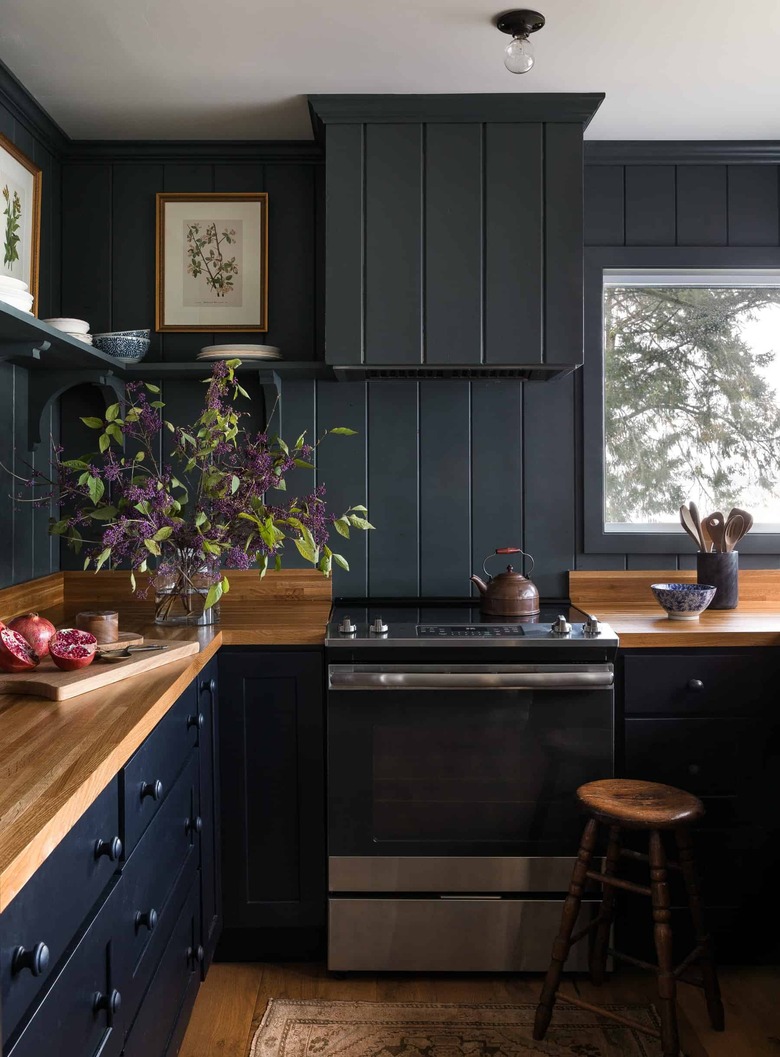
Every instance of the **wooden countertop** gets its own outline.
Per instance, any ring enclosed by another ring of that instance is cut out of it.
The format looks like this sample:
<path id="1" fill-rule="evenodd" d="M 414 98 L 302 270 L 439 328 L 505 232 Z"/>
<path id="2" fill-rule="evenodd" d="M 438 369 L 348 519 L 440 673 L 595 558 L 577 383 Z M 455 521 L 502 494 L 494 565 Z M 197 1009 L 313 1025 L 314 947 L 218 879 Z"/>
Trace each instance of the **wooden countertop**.
<path id="1" fill-rule="evenodd" d="M 222 606 L 222 622 L 213 628 L 161 628 L 153 624 L 152 604 L 130 602 L 119 610 L 121 629 L 142 632 L 147 639 L 200 642 L 201 649 L 195 656 L 60 703 L 32 696 L 0 694 L 0 913 L 116 774 L 221 646 L 321 646 L 330 607 L 330 583 L 324 591 L 318 581 L 309 593 L 301 576 L 293 578 L 293 589 L 260 591 L 260 597 L 244 597 L 238 589 L 235 600 Z M 0 612 L 5 618 L 22 608 L 36 607 L 61 627 L 68 624 L 77 610 L 105 606 L 105 579 L 73 573 L 75 589 L 70 597 L 56 587 L 58 574 L 41 581 L 41 593 L 35 599 L 32 584 L 0 592 Z M 117 592 L 114 581 L 113 602 L 128 595 Z M 256 592 L 253 582 L 248 594 Z"/>
<path id="2" fill-rule="evenodd" d="M 622 572 L 573 571 L 569 573 L 570 595 L 573 604 L 609 623 L 619 636 L 621 649 L 646 648 L 780 646 L 780 570 L 745 570 L 740 573 L 740 604 L 736 610 L 706 610 L 694 621 L 670 620 L 653 599 L 649 584 L 661 582 L 696 582 L 696 571 L 643 570 Z"/>

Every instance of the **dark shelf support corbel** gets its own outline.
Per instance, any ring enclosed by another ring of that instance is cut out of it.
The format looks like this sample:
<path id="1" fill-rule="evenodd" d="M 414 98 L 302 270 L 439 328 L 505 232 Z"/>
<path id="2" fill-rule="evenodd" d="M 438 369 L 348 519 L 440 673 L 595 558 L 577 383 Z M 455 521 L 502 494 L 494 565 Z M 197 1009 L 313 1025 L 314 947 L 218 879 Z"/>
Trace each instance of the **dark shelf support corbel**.
<path id="1" fill-rule="evenodd" d="M 40 360 L 41 354 L 46 352 L 51 348 L 51 343 L 43 338 L 35 341 L 18 341 L 0 340 L 0 361 L 11 361 L 19 365 L 23 365 L 27 362 Z"/>
<path id="2" fill-rule="evenodd" d="M 73 371 L 59 370 L 30 372 L 28 403 L 28 430 L 29 450 L 33 452 L 42 441 L 41 427 L 44 416 L 52 404 L 69 389 L 81 384 L 89 383 L 96 386 L 101 390 L 107 407 L 112 403 L 125 401 L 125 383 L 110 371 L 103 371 L 91 369 Z"/>
<path id="3" fill-rule="evenodd" d="M 270 369 L 261 369 L 257 372 L 264 403 L 264 426 L 268 425 L 275 406 L 281 394 L 281 380 L 278 372 Z"/>

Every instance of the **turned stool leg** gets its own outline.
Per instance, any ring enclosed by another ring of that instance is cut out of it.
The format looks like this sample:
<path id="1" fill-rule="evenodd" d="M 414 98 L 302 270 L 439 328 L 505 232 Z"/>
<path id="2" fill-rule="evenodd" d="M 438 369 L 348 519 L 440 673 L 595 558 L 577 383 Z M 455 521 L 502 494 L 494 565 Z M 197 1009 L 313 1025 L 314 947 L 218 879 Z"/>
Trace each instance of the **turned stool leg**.
<path id="1" fill-rule="evenodd" d="M 598 824 L 592 817 L 587 823 L 582 835 L 578 856 L 573 871 L 567 896 L 564 903 L 558 935 L 553 945 L 551 962 L 547 972 L 535 1018 L 533 1037 L 537 1041 L 543 1039 L 550 1022 L 564 964 L 569 953 L 571 936 L 579 913 L 584 886 L 597 836 Z"/>
<path id="2" fill-rule="evenodd" d="M 710 1022 L 714 1030 L 723 1031 L 725 1027 L 725 1019 L 714 958 L 712 940 L 705 927 L 701 896 L 690 834 L 686 827 L 675 830 L 679 861 L 686 889 L 691 916 L 695 932 L 695 942 L 701 950 L 699 957 L 705 996 Z"/>
<path id="3" fill-rule="evenodd" d="M 601 922 L 596 927 L 592 945 L 590 950 L 589 965 L 591 981 L 596 985 L 604 983 L 610 932 L 614 914 L 616 891 L 613 886 L 605 885 L 598 916 Z M 615 875 L 620 857 L 620 828 L 615 826 L 609 829 L 609 840 L 604 867 L 604 874 L 610 876 Z"/>
<path id="4" fill-rule="evenodd" d="M 649 836 L 649 860 L 651 875 L 651 890 L 654 937 L 659 969 L 657 978 L 661 1021 L 661 1034 L 663 1057 L 679 1057 L 679 1045 L 676 1010 L 676 979 L 673 972 L 673 961 L 670 898 L 667 880 L 666 857 L 660 832 L 652 829 Z"/>

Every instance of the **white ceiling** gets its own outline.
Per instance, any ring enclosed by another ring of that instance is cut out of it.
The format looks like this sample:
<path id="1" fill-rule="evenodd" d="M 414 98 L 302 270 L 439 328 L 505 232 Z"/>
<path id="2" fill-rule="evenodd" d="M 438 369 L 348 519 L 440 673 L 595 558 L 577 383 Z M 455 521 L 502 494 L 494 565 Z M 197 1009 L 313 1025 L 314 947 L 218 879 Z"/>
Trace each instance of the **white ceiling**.
<path id="1" fill-rule="evenodd" d="M 780 139 L 780 2 L 776 0 L 581 0 L 538 0 L 548 25 L 534 37 L 538 63 L 528 75 L 511 75 L 503 66 L 503 48 L 509 39 L 490 25 L 502 0 L 186 0 L 1 0 L 0 57 L 67 133 L 75 138 L 298 139 L 312 136 L 304 97 L 311 93 L 424 93 L 604 91 L 608 96 L 586 135 L 594 139 Z"/>

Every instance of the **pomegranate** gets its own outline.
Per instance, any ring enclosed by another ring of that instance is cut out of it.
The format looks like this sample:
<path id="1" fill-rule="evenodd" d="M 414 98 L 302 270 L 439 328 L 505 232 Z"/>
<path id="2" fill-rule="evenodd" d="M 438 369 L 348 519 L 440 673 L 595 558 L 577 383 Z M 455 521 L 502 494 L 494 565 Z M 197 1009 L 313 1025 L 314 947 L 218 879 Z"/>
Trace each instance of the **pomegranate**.
<path id="1" fill-rule="evenodd" d="M 10 621 L 7 626 L 21 635 L 37 654 L 41 658 L 49 654 L 49 642 L 56 630 L 53 624 L 47 619 L 31 612 L 17 617 Z"/>
<path id="2" fill-rule="evenodd" d="M 67 628 L 55 632 L 49 643 L 50 656 L 55 665 L 62 670 L 69 671 L 80 669 L 92 663 L 96 655 L 97 639 L 90 633 L 79 629 Z"/>
<path id="3" fill-rule="evenodd" d="M 26 671 L 35 668 L 39 662 L 39 658 L 28 642 L 16 631 L 4 625 L 0 628 L 0 668 L 5 671 L 12 672 Z"/>

